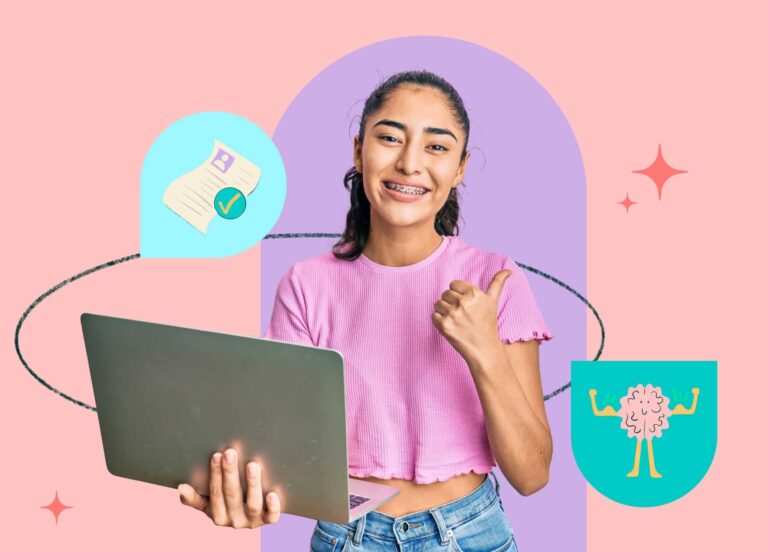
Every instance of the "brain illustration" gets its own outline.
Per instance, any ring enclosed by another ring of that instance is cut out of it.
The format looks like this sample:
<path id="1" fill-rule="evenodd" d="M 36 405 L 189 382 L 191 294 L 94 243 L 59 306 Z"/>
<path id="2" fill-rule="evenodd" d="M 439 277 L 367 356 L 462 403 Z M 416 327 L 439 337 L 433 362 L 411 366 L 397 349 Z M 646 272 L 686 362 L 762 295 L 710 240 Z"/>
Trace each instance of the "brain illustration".
<path id="1" fill-rule="evenodd" d="M 621 406 L 618 413 L 621 417 L 621 428 L 627 430 L 629 438 L 648 439 L 661 437 L 662 430 L 669 427 L 668 419 L 671 414 L 669 407 L 669 399 L 663 395 L 660 387 L 638 384 L 637 386 L 628 388 L 628 394 L 620 399 Z"/>

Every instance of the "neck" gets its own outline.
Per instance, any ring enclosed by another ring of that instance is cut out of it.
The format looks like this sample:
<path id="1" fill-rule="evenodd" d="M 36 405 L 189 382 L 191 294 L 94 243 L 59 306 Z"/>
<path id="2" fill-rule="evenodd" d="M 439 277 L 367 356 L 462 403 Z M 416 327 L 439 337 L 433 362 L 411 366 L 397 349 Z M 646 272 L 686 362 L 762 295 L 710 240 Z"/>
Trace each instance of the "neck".
<path id="1" fill-rule="evenodd" d="M 363 253 L 367 257 L 375 263 L 386 266 L 399 267 L 415 264 L 423 260 L 436 251 L 443 239 L 435 230 L 433 226 L 418 231 L 411 228 L 377 228 L 372 225 Z"/>

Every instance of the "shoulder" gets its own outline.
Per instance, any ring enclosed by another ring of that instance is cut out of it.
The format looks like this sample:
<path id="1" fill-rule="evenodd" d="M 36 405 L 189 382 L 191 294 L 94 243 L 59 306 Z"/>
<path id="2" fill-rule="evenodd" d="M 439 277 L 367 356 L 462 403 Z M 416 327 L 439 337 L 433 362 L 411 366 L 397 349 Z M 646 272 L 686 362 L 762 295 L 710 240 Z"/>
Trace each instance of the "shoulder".
<path id="1" fill-rule="evenodd" d="M 327 251 L 319 255 L 302 260 L 294 264 L 292 267 L 297 273 L 321 270 L 339 270 L 349 266 L 354 262 L 337 259 L 331 251 Z"/>
<path id="2" fill-rule="evenodd" d="M 494 271 L 493 273 L 506 268 L 514 268 L 516 265 L 512 259 L 501 253 L 485 250 L 470 244 L 457 236 L 451 237 L 451 246 L 450 250 L 451 261 L 469 270 Z"/>
<path id="3" fill-rule="evenodd" d="M 347 261 L 336 258 L 330 250 L 319 255 L 296 262 L 289 269 L 286 276 L 301 282 L 326 281 L 340 275 L 344 272 L 351 270 L 356 263 L 353 261 Z"/>

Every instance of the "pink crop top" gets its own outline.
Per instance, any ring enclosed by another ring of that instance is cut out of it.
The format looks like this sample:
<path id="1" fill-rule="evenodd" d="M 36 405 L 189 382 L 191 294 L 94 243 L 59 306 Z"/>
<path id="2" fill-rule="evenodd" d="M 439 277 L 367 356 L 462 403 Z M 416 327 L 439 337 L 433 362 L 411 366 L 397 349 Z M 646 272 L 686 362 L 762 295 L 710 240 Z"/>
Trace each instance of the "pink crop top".
<path id="1" fill-rule="evenodd" d="M 445 237 L 438 249 L 419 263 L 402 267 L 381 266 L 362 255 L 354 261 L 337 260 L 331 252 L 295 264 L 280 280 L 266 338 L 339 350 L 344 359 L 349 470 L 350 476 L 407 479 L 423 485 L 469 472 L 488 473 L 496 464 L 488 442 L 482 407 L 467 364 L 431 323 L 434 305 L 453 280 L 465 280 L 485 290 L 497 271 L 510 267 L 513 271 L 506 281 L 499 302 L 498 327 L 502 342 L 552 339 L 522 269 L 504 255 L 483 252 L 455 236 Z"/>

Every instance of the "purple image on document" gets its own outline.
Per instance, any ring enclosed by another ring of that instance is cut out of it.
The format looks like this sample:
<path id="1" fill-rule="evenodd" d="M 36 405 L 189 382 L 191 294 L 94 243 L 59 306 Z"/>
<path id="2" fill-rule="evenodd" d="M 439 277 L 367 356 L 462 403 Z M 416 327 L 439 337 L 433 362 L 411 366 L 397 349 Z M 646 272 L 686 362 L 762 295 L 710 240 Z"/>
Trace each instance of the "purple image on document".
<path id="1" fill-rule="evenodd" d="M 215 158 L 211 163 L 214 166 L 222 173 L 226 173 L 232 164 L 234 160 L 233 156 L 229 153 L 223 149 L 219 148 Z"/>

